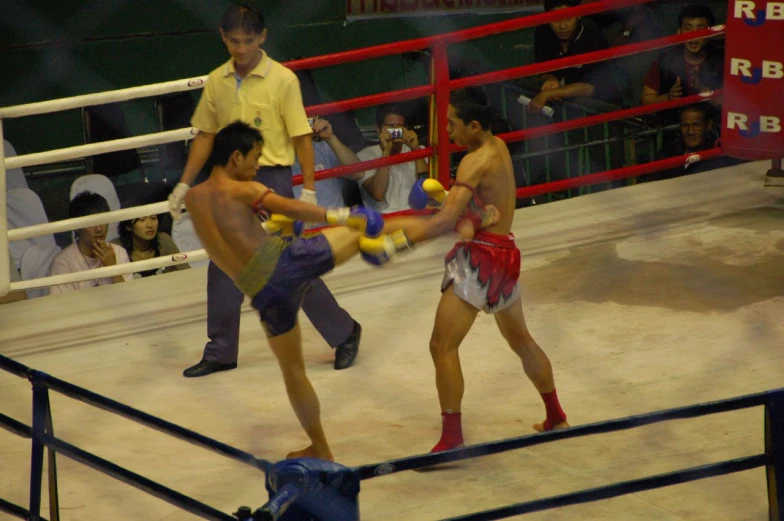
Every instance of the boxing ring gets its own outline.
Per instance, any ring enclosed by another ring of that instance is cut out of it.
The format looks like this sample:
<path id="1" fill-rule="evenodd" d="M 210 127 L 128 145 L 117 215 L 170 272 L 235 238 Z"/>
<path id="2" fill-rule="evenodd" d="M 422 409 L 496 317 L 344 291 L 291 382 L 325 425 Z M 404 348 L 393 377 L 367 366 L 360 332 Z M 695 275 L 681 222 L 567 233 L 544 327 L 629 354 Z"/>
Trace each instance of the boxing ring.
<path id="1" fill-rule="evenodd" d="M 513 231 L 524 254 L 523 283 L 529 326 L 553 360 L 564 403 L 576 428 L 523 437 L 540 406 L 489 317 L 481 314 L 462 351 L 468 386 L 465 403 L 467 448 L 441 454 L 410 457 L 435 435 L 435 394 L 426 346 L 449 238 L 426 244 L 381 272 L 354 259 L 324 280 L 366 329 L 358 368 L 344 375 L 331 370 L 310 325 L 303 325 L 304 348 L 310 376 L 321 397 L 325 429 L 342 468 L 333 473 L 349 497 L 358 490 L 362 519 L 499 519 L 563 505 L 563 509 L 528 515 L 524 519 L 781 519 L 784 418 L 781 385 L 784 233 L 781 195 L 760 189 L 767 167 L 758 162 L 662 182 L 627 187 L 518 211 Z M 182 510 L 206 519 L 246 519 L 265 502 L 264 475 L 277 488 L 280 476 L 273 464 L 298 429 L 270 352 L 249 347 L 260 343 L 261 332 L 249 308 L 243 308 L 241 368 L 225 375 L 191 382 L 180 377 L 181 368 L 200 351 L 206 316 L 204 267 L 158 277 L 33 300 L 1 307 L 0 426 L 33 443 L 0 432 L 0 513 L 29 519 L 191 519 Z M 448 43 L 633 3 L 606 1 L 447 35 L 344 54 L 346 61 L 431 46 L 444 52 Z M 499 73 L 449 82 L 435 66 L 434 85 L 308 108 L 310 116 L 432 94 L 439 112 L 450 88 L 499 80 Z M 8 159 L 5 168 L 183 139 L 192 130 L 185 130 Z M 143 88 L 1 110 L 3 118 L 151 94 L 199 87 L 194 79 Z M 682 157 L 518 190 L 519 197 L 639 175 L 695 160 Z M 166 211 L 163 203 L 6 233 L 11 240 Z M 176 259 L 167 258 L 70 275 L 69 282 L 193 260 L 204 252 L 189 252 Z M 391 164 L 434 153 L 443 159 L 453 148 L 436 134 L 433 147 L 376 163 Z M 511 141 L 586 125 L 577 120 L 503 136 Z M 652 49 L 719 32 L 708 30 L 646 42 Z M 562 68 L 563 62 L 505 70 L 512 77 Z M 0 287 L 17 291 L 67 281 L 40 279 Z M 335 56 L 289 63 L 295 69 L 330 65 Z M 353 519 L 351 505 L 339 513 L 318 511 L 318 519 Z M 317 174 L 317 179 L 376 167 L 364 164 Z M 49 496 L 48 509 L 40 502 L 44 468 Z M 446 462 L 434 472 L 401 472 Z M 601 118 L 664 108 L 650 105 Z M 448 161 L 438 161 L 435 172 L 448 176 Z M 7 241 L 1 241 L 0 269 L 7 260 Z M 89 468 L 98 469 L 122 482 L 104 479 Z M 32 404 L 29 389 L 19 377 L 33 382 Z M 587 62 L 603 55 L 580 55 Z M 666 107 L 692 103 L 687 98 Z M 317 489 L 320 501 L 331 495 Z"/>

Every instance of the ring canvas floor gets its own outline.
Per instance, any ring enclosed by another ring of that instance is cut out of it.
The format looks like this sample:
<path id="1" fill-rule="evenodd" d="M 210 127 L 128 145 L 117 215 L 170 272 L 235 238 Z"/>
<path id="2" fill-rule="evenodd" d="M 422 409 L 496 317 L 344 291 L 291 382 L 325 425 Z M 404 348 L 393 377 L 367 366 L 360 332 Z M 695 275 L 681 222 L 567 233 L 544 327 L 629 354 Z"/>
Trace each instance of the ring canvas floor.
<path id="1" fill-rule="evenodd" d="M 522 288 L 528 327 L 551 358 L 562 403 L 573 426 L 784 387 L 784 190 L 763 187 L 767 163 L 757 162 L 662 182 L 632 186 L 517 211 L 514 232 L 523 254 Z M 252 308 L 243 307 L 239 369 L 202 378 L 183 379 L 181 370 L 199 361 L 206 338 L 206 267 L 0 307 L 0 352 L 22 363 L 268 459 L 276 460 L 307 442 L 288 403 L 278 369 Z M 364 327 L 360 356 L 353 369 L 333 371 L 333 353 L 302 316 L 305 362 L 321 401 L 323 422 L 338 462 L 355 466 L 426 452 L 439 439 L 440 419 L 428 346 L 445 255 L 454 238 L 444 238 L 419 247 L 380 270 L 356 258 L 324 278 L 340 302 Z M 405 472 L 363 481 L 360 502 L 362 520 L 433 520 L 763 452 L 763 411 L 757 408 L 540 446 L 472 460 L 432 473 Z M 52 393 L 55 435 L 230 514 L 243 504 L 256 508 L 266 501 L 262 473 L 97 409 Z M 750 471 L 516 518 L 528 521 L 593 520 L 644 521 L 762 521 L 768 519 L 764 468 Z M 460 350 L 466 383 L 463 413 L 466 443 L 473 444 L 531 433 L 531 423 L 544 419 L 541 401 L 489 316 L 482 313 Z M 61 520 L 194 520 L 194 516 L 60 456 L 58 460 Z M 30 442 L 0 430 L 0 497 L 21 505 L 28 504 Z M 30 425 L 32 395 L 29 382 L 0 371 L 0 411 Z"/>

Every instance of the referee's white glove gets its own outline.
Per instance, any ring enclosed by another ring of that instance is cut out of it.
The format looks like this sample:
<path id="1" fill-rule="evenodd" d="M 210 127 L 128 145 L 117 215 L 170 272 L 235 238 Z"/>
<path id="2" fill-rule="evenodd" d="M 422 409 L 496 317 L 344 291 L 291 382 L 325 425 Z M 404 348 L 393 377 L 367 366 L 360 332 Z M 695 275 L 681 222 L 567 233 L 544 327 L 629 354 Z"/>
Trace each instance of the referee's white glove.
<path id="1" fill-rule="evenodd" d="M 299 200 L 310 204 L 317 205 L 317 197 L 316 192 L 317 191 L 303 188 L 300 195 Z"/>
<path id="2" fill-rule="evenodd" d="M 189 185 L 184 183 L 178 183 L 168 197 L 168 205 L 170 213 L 175 222 L 178 222 L 181 218 L 183 202 L 186 194 L 189 189 Z"/>

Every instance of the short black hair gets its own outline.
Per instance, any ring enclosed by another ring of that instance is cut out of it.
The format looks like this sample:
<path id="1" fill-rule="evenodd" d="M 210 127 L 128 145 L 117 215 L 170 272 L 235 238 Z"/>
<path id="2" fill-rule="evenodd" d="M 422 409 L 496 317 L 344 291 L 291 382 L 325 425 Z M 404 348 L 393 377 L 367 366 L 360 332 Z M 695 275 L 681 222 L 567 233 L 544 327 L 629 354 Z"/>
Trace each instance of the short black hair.
<path id="1" fill-rule="evenodd" d="M 680 109 L 678 113 L 680 121 L 683 114 L 687 112 L 695 112 L 701 114 L 705 123 L 708 123 L 710 115 L 711 109 L 707 103 L 698 103 L 694 104 L 688 105 Z"/>
<path id="2" fill-rule="evenodd" d="M 106 199 L 99 194 L 87 191 L 83 191 L 76 195 L 71 201 L 69 205 L 68 218 L 77 218 L 102 213 L 109 212 L 110 209 Z"/>
<path id="3" fill-rule="evenodd" d="M 710 8 L 702 4 L 689 4 L 680 11 L 678 18 L 678 28 L 682 27 L 683 23 L 686 19 L 690 19 L 703 18 L 707 20 L 709 26 L 714 26 L 716 22 L 714 14 Z"/>
<path id="4" fill-rule="evenodd" d="M 575 7 L 581 4 L 581 0 L 544 0 L 544 9 L 546 13 L 560 7 Z"/>
<path id="5" fill-rule="evenodd" d="M 233 151 L 239 151 L 244 155 L 248 154 L 254 145 L 263 143 L 262 135 L 259 130 L 241 121 L 236 121 L 228 125 L 218 132 L 215 138 L 209 163 L 211 167 L 218 166 L 226 166 Z"/>
<path id="6" fill-rule="evenodd" d="M 406 113 L 404 109 L 401 105 L 393 103 L 380 105 L 377 109 L 375 117 L 376 125 L 381 128 L 387 115 L 392 114 L 403 116 L 405 122 L 407 120 Z"/>
<path id="7" fill-rule="evenodd" d="M 494 111 L 484 90 L 480 87 L 470 87 L 457 90 L 451 93 L 450 103 L 455 109 L 457 115 L 466 125 L 472 121 L 477 121 L 483 130 L 489 130 L 493 119 Z"/>
<path id="8" fill-rule="evenodd" d="M 261 34 L 265 28 L 265 22 L 262 13 L 254 6 L 247 4 L 231 6 L 223 15 L 220 26 L 224 33 L 237 29 L 241 29 L 247 33 L 252 34 Z"/>

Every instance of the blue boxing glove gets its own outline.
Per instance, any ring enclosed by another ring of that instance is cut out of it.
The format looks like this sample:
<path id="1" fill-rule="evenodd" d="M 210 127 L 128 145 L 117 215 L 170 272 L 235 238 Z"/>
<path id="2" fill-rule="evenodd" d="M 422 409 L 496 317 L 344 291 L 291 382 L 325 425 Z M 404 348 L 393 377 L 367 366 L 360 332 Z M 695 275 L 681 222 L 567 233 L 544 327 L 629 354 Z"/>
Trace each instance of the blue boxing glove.
<path id="1" fill-rule="evenodd" d="M 381 234 L 383 230 L 384 224 L 383 218 L 380 213 L 368 208 L 360 207 L 355 207 L 349 208 L 345 207 L 343 208 L 329 208 L 326 212 L 326 219 L 328 224 L 333 225 L 343 225 L 359 231 L 370 237 L 375 237 Z"/>
<path id="2" fill-rule="evenodd" d="M 418 179 L 413 186 L 409 196 L 409 206 L 414 209 L 423 209 L 430 207 L 440 208 L 446 198 L 447 194 L 442 184 L 436 179 Z"/>
<path id="3" fill-rule="evenodd" d="M 381 266 L 389 262 L 394 255 L 400 250 L 413 248 L 413 243 L 410 242 L 402 229 L 389 234 L 385 234 L 376 238 L 372 238 L 364 236 L 359 238 L 359 246 L 362 259 L 371 264 L 377 266 Z"/>

